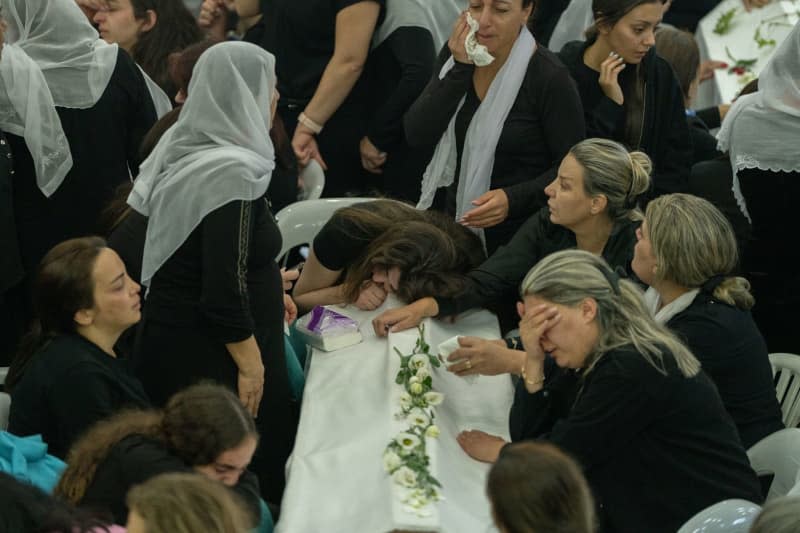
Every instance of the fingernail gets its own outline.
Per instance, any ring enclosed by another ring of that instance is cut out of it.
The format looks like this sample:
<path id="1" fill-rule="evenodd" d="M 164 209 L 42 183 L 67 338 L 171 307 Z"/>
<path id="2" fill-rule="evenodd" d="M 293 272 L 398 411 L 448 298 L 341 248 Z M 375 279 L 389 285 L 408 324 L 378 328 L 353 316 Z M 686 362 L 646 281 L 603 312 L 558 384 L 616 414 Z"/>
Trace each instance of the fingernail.
<path id="1" fill-rule="evenodd" d="M 614 57 L 616 55 L 613 51 L 609 53 L 609 57 Z"/>

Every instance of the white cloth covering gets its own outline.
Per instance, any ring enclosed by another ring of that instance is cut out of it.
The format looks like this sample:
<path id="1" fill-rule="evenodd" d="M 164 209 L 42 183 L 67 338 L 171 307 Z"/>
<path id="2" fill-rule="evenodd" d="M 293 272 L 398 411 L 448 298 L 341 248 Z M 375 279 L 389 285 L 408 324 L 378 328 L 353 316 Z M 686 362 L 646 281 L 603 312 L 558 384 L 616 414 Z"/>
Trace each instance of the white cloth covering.
<path id="1" fill-rule="evenodd" d="M 33 60 L 17 45 L 7 44 L 3 48 L 0 58 L 0 129 L 24 138 L 34 164 L 38 188 L 48 197 L 58 188 L 73 165 L 70 149 L 47 84 L 41 71 Z"/>
<path id="2" fill-rule="evenodd" d="M 460 13 L 466 6 L 466 0 L 387 0 L 385 20 L 376 30 L 373 40 L 373 49 L 381 45 L 393 32 L 402 27 L 420 27 L 429 31 L 433 38 L 435 49 L 437 53 L 448 39 L 454 24 Z"/>
<path id="3" fill-rule="evenodd" d="M 525 77 L 530 60 L 536 49 L 536 41 L 528 29 L 523 27 L 512 48 L 510 55 L 493 80 L 485 97 L 478 108 L 467 130 L 461 162 L 456 203 L 456 220 L 460 220 L 466 212 L 473 208 L 471 202 L 489 190 L 496 149 L 506 119 L 516 99 Z M 455 131 L 455 119 L 464 102 L 463 97 L 435 150 L 433 157 L 424 174 L 421 195 L 417 208 L 424 209 L 430 208 L 437 188 L 450 186 L 454 182 L 457 154 Z M 441 80 L 454 67 L 455 61 L 451 55 L 438 74 Z M 477 232 L 483 240 L 483 230 Z"/>
<path id="4" fill-rule="evenodd" d="M 584 40 L 585 36 L 585 30 L 594 23 L 594 16 L 592 10 L 592 0 L 571 0 L 568 6 L 562 14 L 555 26 L 547 46 L 551 51 L 556 52 L 560 51 L 566 43 L 576 40 Z"/>
<path id="5" fill-rule="evenodd" d="M 738 179 L 738 172 L 743 169 L 758 169 L 776 172 L 800 172 L 800 159 L 797 148 L 800 143 L 800 22 L 797 22 L 789 35 L 779 46 L 759 76 L 759 91 L 739 98 L 729 110 L 718 135 L 718 146 L 721 151 L 728 152 L 734 173 L 733 190 L 738 203 L 744 214 L 750 218 Z"/>
<path id="6" fill-rule="evenodd" d="M 93 107 L 103 94 L 115 69 L 118 52 L 118 45 L 110 45 L 101 39 L 84 14 L 73 0 L 0 0 L 3 7 L 3 14 L 8 24 L 7 41 L 18 46 L 37 64 L 45 79 L 56 106 L 70 108 L 84 109 Z"/>
<path id="7" fill-rule="evenodd" d="M 141 168 L 128 202 L 135 209 L 149 218 L 143 258 L 142 281 L 147 286 L 155 273 L 209 213 L 234 200 L 254 200 L 264 195 L 268 187 L 274 167 L 274 152 L 269 133 L 271 122 L 270 109 L 276 81 L 274 57 L 260 47 L 245 42 L 226 42 L 214 46 L 204 52 L 195 66 L 186 101 L 176 124 L 168 130 Z"/>
<path id="8" fill-rule="evenodd" d="M 669 320 L 689 307 L 699 293 L 699 289 L 693 289 L 683 294 L 665 306 L 661 307 L 661 296 L 653 287 L 649 287 L 644 295 L 645 304 L 656 321 L 661 324 L 666 324 Z"/>
<path id="9" fill-rule="evenodd" d="M 172 103 L 168 96 L 154 80 L 138 65 L 137 66 L 143 76 L 156 112 L 156 114 L 159 119 L 169 112 L 173 109 Z"/>

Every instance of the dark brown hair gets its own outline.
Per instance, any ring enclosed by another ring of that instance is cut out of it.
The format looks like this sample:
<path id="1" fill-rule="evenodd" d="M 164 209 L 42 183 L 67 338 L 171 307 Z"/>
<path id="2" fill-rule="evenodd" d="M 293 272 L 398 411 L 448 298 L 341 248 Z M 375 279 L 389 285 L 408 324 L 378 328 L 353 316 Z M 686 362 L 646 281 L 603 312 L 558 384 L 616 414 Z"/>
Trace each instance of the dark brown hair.
<path id="1" fill-rule="evenodd" d="M 687 31 L 669 27 L 659 28 L 656 34 L 656 45 L 657 53 L 669 63 L 672 67 L 682 91 L 685 99 L 689 97 L 691 85 L 696 80 L 700 62 L 699 48 L 693 35 Z"/>
<path id="2" fill-rule="evenodd" d="M 183 90 L 187 95 L 189 83 L 192 77 L 194 67 L 202 54 L 212 46 L 217 44 L 215 41 L 207 39 L 195 43 L 183 49 L 169 54 L 168 59 L 168 74 L 177 91 Z"/>
<path id="3" fill-rule="evenodd" d="M 551 533 L 591 533 L 595 531 L 594 503 L 587 483 L 577 463 L 551 444 L 531 442 L 522 442 L 506 445 L 488 475 L 487 492 L 492 505 L 493 516 L 497 525 L 508 533 L 546 532 Z"/>
<path id="4" fill-rule="evenodd" d="M 175 394 L 168 402 L 163 411 L 132 410 L 123 412 L 96 424 L 73 445 L 67 457 L 68 465 L 53 493 L 73 504 L 78 504 L 93 481 L 97 468 L 107 457 L 115 445 L 128 436 L 141 435 L 160 441 L 174 454 L 179 457 L 189 466 L 209 465 L 222 453 L 239 445 L 248 437 L 258 438 L 258 434 L 252 417 L 233 393 L 221 385 L 202 383 L 187 388 Z"/>
<path id="5" fill-rule="evenodd" d="M 74 320 L 75 313 L 82 309 L 91 309 L 94 305 L 94 283 L 93 270 L 98 256 L 107 243 L 100 237 L 84 237 L 65 241 L 52 248 L 41 261 L 33 285 L 33 309 L 36 317 L 28 334 L 23 338 L 19 350 L 11 364 L 5 383 L 6 390 L 10 391 L 18 383 L 35 353 L 56 336 L 72 334 L 77 330 Z"/>

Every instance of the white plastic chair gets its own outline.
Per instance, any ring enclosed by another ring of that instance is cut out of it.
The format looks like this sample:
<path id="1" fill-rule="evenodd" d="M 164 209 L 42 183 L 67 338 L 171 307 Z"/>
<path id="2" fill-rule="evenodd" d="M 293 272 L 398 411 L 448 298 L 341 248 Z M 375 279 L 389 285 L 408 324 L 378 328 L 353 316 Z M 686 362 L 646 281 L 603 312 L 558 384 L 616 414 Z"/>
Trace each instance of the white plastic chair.
<path id="1" fill-rule="evenodd" d="M 11 398 L 9 394 L 0 392 L 0 430 L 6 430 L 8 426 L 9 415 L 10 413 Z"/>
<path id="2" fill-rule="evenodd" d="M 276 259 L 280 261 L 286 255 L 288 251 L 298 246 L 311 243 L 316 235 L 337 209 L 357 203 L 374 200 L 373 198 L 332 198 L 330 199 L 319 199 L 302 201 L 291 204 L 278 212 L 276 216 L 277 224 L 280 230 L 283 241 L 282 247 Z"/>
<path id="3" fill-rule="evenodd" d="M 678 533 L 746 533 L 762 509 L 759 505 L 745 500 L 737 499 L 730 499 L 715 504 L 701 511 L 691 518 L 679 529 Z"/>
<path id="4" fill-rule="evenodd" d="M 778 401 L 781 405 L 783 421 L 786 427 L 797 427 L 800 422 L 800 355 L 785 353 L 772 353 L 769 357 L 773 370 L 773 375 L 776 379 L 776 392 Z"/>
<path id="5" fill-rule="evenodd" d="M 320 165 L 316 160 L 311 160 L 307 166 L 301 170 L 300 177 L 303 182 L 303 189 L 298 199 L 300 201 L 315 200 L 321 197 L 325 184 L 325 175 L 324 171 Z"/>
<path id="6" fill-rule="evenodd" d="M 785 495 L 794 488 L 800 469 L 800 428 L 787 428 L 776 432 L 764 438 L 749 449 L 747 453 L 751 465 L 757 475 L 775 474 L 765 501 Z"/>

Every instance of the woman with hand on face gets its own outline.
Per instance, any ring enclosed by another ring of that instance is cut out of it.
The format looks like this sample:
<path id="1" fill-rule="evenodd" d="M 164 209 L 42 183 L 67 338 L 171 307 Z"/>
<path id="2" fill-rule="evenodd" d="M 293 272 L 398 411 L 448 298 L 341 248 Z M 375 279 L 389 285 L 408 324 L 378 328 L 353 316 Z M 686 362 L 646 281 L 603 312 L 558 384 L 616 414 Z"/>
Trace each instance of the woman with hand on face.
<path id="1" fill-rule="evenodd" d="M 519 303 L 520 331 L 526 352 L 521 381 L 531 394 L 549 386 L 543 371 L 545 358 L 553 358 L 559 367 L 581 370 L 581 388 L 571 409 L 545 438 L 575 458 L 581 466 L 598 502 L 600 529 L 606 532 L 642 531 L 672 533 L 699 511 L 719 501 L 736 497 L 759 503 L 762 499 L 759 483 L 713 382 L 701 371 L 700 364 L 685 345 L 649 315 L 637 285 L 622 279 L 600 258 L 584 251 L 571 250 L 552 254 L 533 268 L 521 285 L 524 303 Z M 459 443 L 470 456 L 482 461 L 494 462 L 505 443 L 501 439 L 479 431 L 466 431 L 459 435 Z"/>
<path id="2" fill-rule="evenodd" d="M 405 116 L 405 134 L 412 147 L 438 143 L 424 176 L 418 208 L 430 208 L 439 187 L 447 187 L 443 210 L 483 236 L 489 254 L 509 241 L 523 221 L 546 202 L 542 190 L 554 178 L 557 165 L 571 147 L 585 137 L 579 96 L 568 72 L 553 53 L 538 45 L 525 26 L 534 6 L 534 0 L 471 0 L 468 10 L 457 20 L 447 45 L 443 48 L 435 65 L 433 79 Z M 489 65 L 477 66 L 466 52 L 465 40 L 470 32 L 468 15 L 480 24 L 476 39 L 495 58 Z"/>
<path id="3" fill-rule="evenodd" d="M 290 396 L 283 341 L 284 297 L 280 272 L 274 260 L 281 246 L 280 233 L 265 198 L 275 164 L 269 131 L 278 99 L 273 56 L 253 44 L 238 42 L 217 43 L 202 54 L 195 66 L 186 99 L 177 122 L 164 135 L 142 168 L 128 201 L 135 210 L 148 217 L 142 266 L 142 283 L 149 287 L 142 324 L 134 352 L 136 371 L 154 403 L 162 406 L 173 393 L 200 380 L 212 379 L 237 391 L 243 404 L 257 420 L 262 432 L 271 436 L 258 455 L 254 466 L 268 501 L 279 502 L 282 493 L 285 461 L 291 450 L 296 428 L 296 410 Z"/>
<path id="4" fill-rule="evenodd" d="M 453 316 L 470 309 L 495 305 L 502 315 L 516 298 L 514 291 L 532 266 L 552 252 L 576 247 L 604 257 L 612 265 L 628 272 L 635 242 L 635 232 L 641 218 L 636 202 L 649 187 L 650 161 L 642 152 L 629 152 L 619 143 L 602 139 L 588 139 L 572 147 L 561 163 L 557 178 L 544 190 L 549 199 L 548 208 L 540 210 L 526 221 L 508 244 L 500 248 L 480 266 L 470 272 L 465 290 L 451 298 L 423 298 L 404 307 L 387 311 L 372 322 L 377 335 L 417 326 L 424 317 Z M 509 357 L 495 373 L 519 370 L 517 360 Z M 451 370 L 480 371 L 477 360 Z"/>
<path id="5" fill-rule="evenodd" d="M 648 204 L 645 219 L 637 233 L 638 240 L 632 266 L 639 279 L 650 286 L 645 295 L 646 303 L 657 322 L 664 324 L 685 341 L 716 385 L 724 405 L 737 427 L 742 444 L 747 449 L 766 436 L 783 428 L 781 408 L 777 402 L 767 347 L 749 311 L 754 302 L 746 279 L 732 275 L 737 266 L 737 245 L 731 226 L 721 213 L 708 201 L 687 194 L 674 194 L 661 197 Z"/>
<path id="6" fill-rule="evenodd" d="M 653 162 L 653 183 L 647 199 L 663 194 L 686 191 L 692 154 L 682 92 L 671 66 L 655 53 L 655 31 L 662 18 L 664 0 L 593 0 L 595 25 L 587 31 L 588 40 L 568 43 L 559 53 L 559 57 L 569 69 L 578 86 L 585 115 L 587 136 L 612 139 L 648 154 Z"/>
<path id="7" fill-rule="evenodd" d="M 50 454 L 64 458 L 73 442 L 93 424 L 125 407 L 147 407 L 149 403 L 141 384 L 128 370 L 125 361 L 118 360 L 114 346 L 122 333 L 140 320 L 140 286 L 129 278 L 120 257 L 96 236 L 65 241 L 53 248 L 43 259 L 35 282 L 33 299 L 37 322 L 24 341 L 10 369 L 4 385 L 12 396 L 8 431 L 21 436 L 41 434 Z"/>

